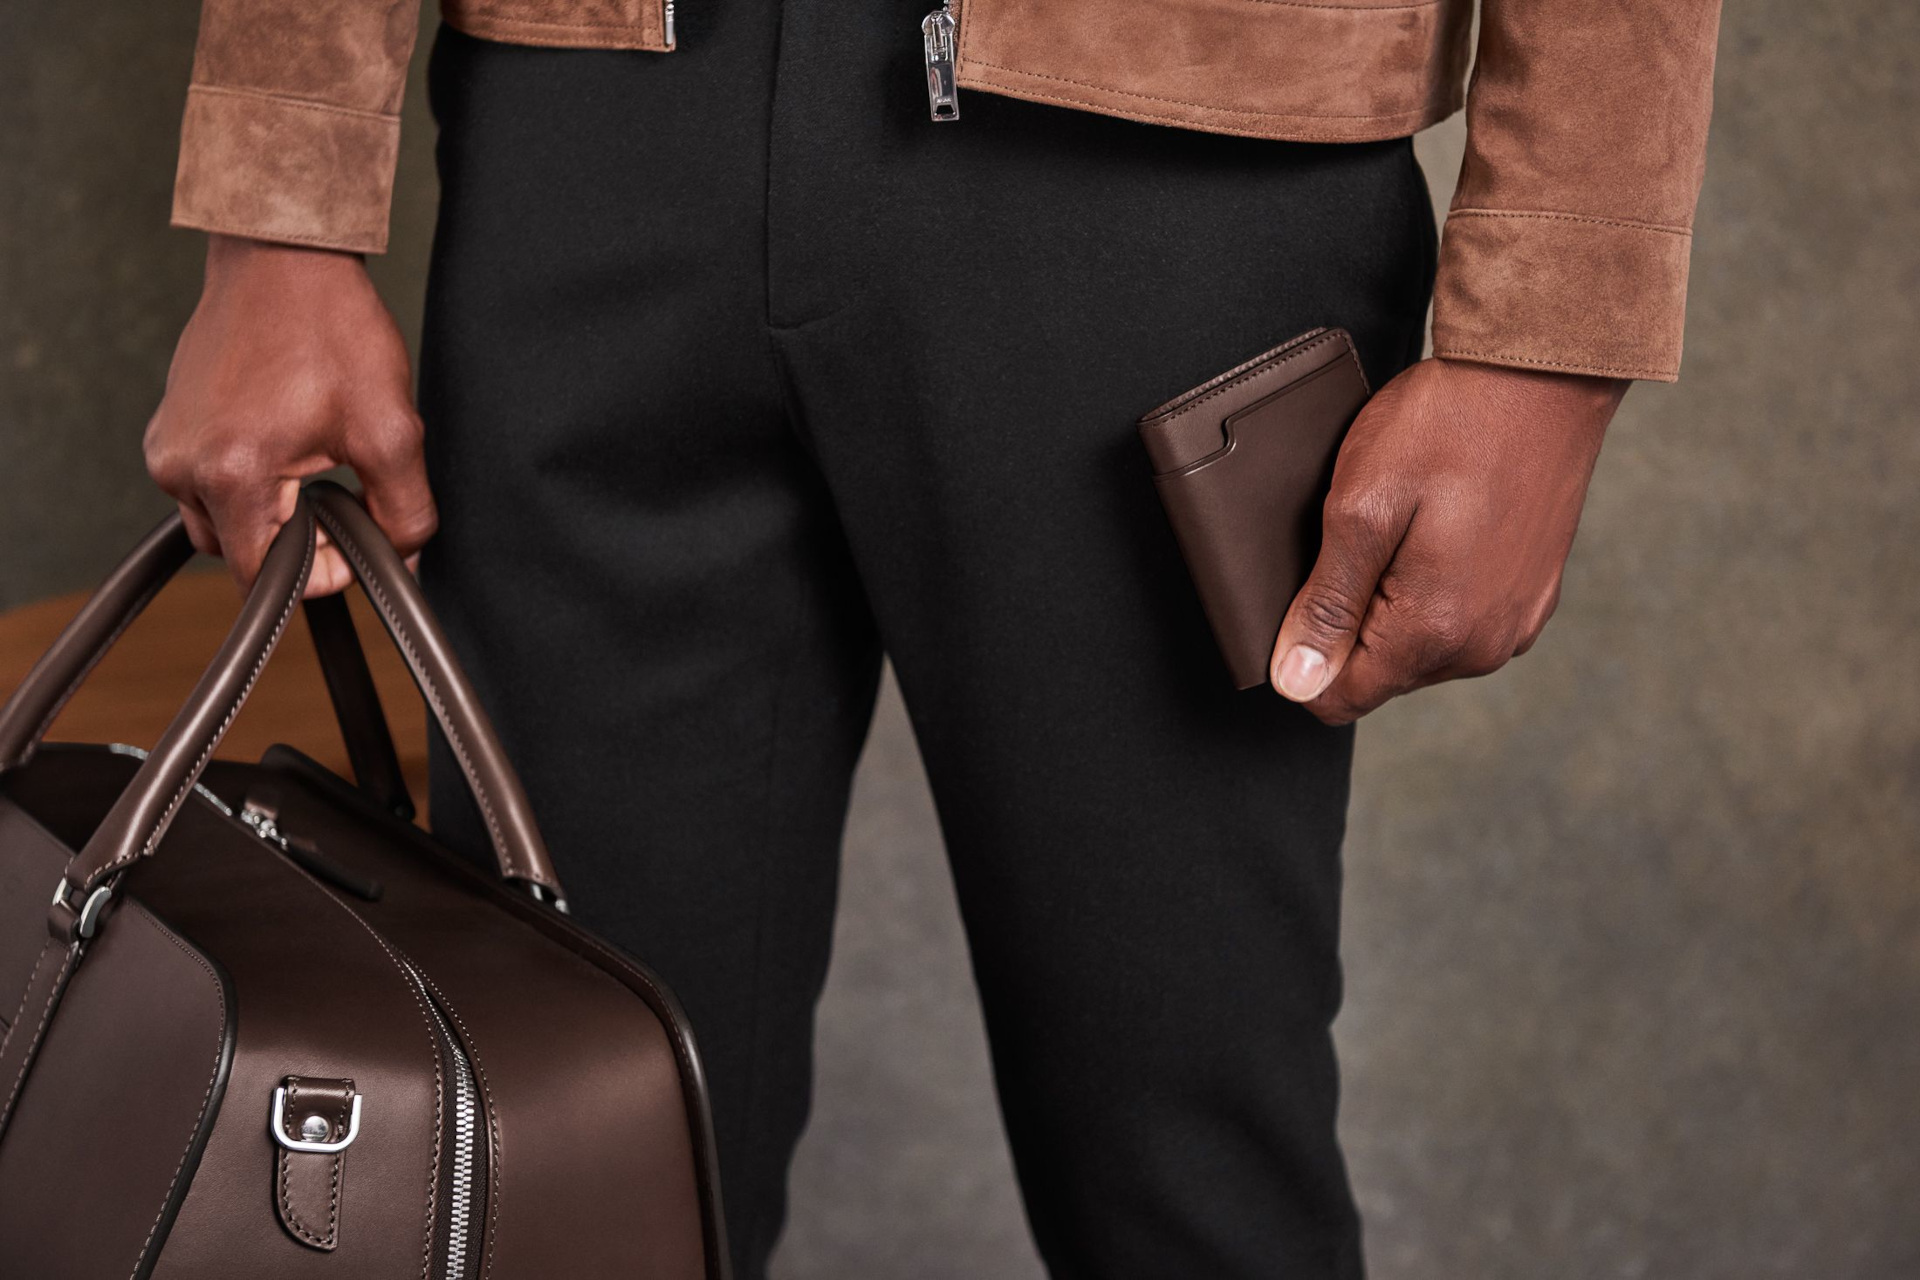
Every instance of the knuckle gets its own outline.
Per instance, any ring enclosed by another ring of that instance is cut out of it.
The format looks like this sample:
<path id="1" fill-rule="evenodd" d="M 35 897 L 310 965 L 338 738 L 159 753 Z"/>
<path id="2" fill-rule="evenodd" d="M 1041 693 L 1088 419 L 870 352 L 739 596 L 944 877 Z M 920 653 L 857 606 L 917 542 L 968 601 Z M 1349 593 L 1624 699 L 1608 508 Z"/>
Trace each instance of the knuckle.
<path id="1" fill-rule="evenodd" d="M 193 483 L 201 491 L 214 494 L 231 495 L 263 482 L 267 472 L 260 450 L 243 439 L 235 438 L 201 450 L 194 457 L 191 468 Z"/>
<path id="2" fill-rule="evenodd" d="M 363 424 L 353 435 L 351 451 L 357 464 L 377 469 L 391 469 L 409 464 L 422 454 L 424 428 L 418 416 L 408 413 L 393 413 Z"/>
<path id="3" fill-rule="evenodd" d="M 1460 665 L 1469 676 L 1480 676 L 1493 673 L 1505 665 L 1514 654 L 1515 648 L 1511 642 L 1498 644 L 1482 641 L 1468 646 L 1461 656 Z"/>
<path id="4" fill-rule="evenodd" d="M 1423 640 L 1422 649 L 1427 655 L 1443 661 L 1463 657 L 1474 644 L 1474 628 L 1471 621 L 1459 609 L 1449 606 L 1439 606 L 1428 611 L 1422 619 L 1421 627 Z"/>
<path id="5" fill-rule="evenodd" d="M 1383 537 L 1392 522 L 1392 512 L 1387 497 L 1375 488 L 1345 488 L 1329 497 L 1323 513 L 1323 520 L 1327 533 L 1335 537 L 1356 540 Z"/>
<path id="6" fill-rule="evenodd" d="M 1319 636 L 1344 635 L 1357 630 L 1361 621 L 1360 609 L 1346 599 L 1326 590 L 1309 590 L 1300 600 L 1301 617 L 1310 631 Z"/>
<path id="7" fill-rule="evenodd" d="M 1331 727 L 1341 727 L 1352 723 L 1359 718 L 1363 713 L 1346 702 L 1337 702 L 1323 705 L 1319 703 L 1311 704 L 1308 709 L 1324 724 Z"/>
<path id="8" fill-rule="evenodd" d="M 389 530 L 389 536 L 396 544 L 409 549 L 418 547 L 430 539 L 437 530 L 439 524 L 437 508 L 429 502 L 411 511 L 397 521 L 394 529 Z"/>

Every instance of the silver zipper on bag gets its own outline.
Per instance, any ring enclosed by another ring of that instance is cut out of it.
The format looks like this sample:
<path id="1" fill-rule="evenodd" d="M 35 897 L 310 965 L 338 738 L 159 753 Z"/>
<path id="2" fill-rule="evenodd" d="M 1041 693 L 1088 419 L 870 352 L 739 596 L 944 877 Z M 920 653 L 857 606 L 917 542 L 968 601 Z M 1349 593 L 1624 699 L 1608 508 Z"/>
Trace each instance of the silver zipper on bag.
<path id="1" fill-rule="evenodd" d="M 453 1128 L 450 1157 L 452 1186 L 449 1196 L 449 1229 L 440 1280 L 465 1280 L 469 1273 L 468 1240 L 474 1220 L 476 1194 L 480 1174 L 481 1102 L 472 1065 L 436 999 L 419 973 L 409 961 L 400 962 L 429 1012 L 451 1067 Z"/>
<path id="2" fill-rule="evenodd" d="M 929 13 L 921 22 L 930 114 L 933 122 L 950 122 L 959 119 L 956 77 L 957 45 L 957 22 L 952 11 L 952 0 L 942 0 L 940 7 Z"/>

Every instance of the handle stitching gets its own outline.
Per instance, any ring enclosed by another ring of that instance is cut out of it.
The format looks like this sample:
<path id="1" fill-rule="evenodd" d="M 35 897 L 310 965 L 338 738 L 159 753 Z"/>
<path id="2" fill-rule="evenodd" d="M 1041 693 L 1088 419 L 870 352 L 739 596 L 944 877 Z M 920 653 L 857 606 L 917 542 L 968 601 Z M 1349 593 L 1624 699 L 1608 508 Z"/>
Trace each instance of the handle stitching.
<path id="1" fill-rule="evenodd" d="M 194 765 L 185 776 L 179 789 L 158 818 L 149 837 L 137 851 L 126 852 L 89 877 L 84 887 L 91 887 L 118 868 L 151 854 L 173 817 L 237 715 L 277 645 L 300 599 L 313 562 L 314 540 L 309 537 L 297 581 L 298 585 L 289 598 L 259 657 L 221 722 Z"/>
<path id="2" fill-rule="evenodd" d="M 455 753 L 489 829 L 493 844 L 506 873 L 532 879 L 520 865 L 505 839 L 486 789 L 481 782 L 458 727 L 454 724 L 436 682 L 418 654 L 410 632 L 373 572 L 359 545 L 324 507 L 316 505 L 316 513 L 336 542 L 353 561 L 360 574 L 362 584 L 381 612 L 414 671 Z"/>

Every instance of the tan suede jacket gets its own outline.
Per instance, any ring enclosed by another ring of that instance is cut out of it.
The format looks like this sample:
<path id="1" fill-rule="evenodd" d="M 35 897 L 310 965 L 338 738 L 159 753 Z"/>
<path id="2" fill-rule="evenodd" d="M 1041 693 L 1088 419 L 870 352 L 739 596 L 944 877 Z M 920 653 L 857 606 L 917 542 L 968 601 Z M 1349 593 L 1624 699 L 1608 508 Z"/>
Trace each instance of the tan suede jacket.
<path id="1" fill-rule="evenodd" d="M 1703 173 L 1720 0 L 1482 0 L 1472 92 L 1465 92 L 1474 0 L 955 0 L 960 32 L 956 81 L 968 88 L 1166 125 L 1278 139 L 1335 142 L 1403 137 L 1468 107 L 1467 153 L 1443 237 L 1432 334 L 1436 354 L 1496 364 L 1671 381 L 1680 359 L 1692 217 Z M 384 250 L 405 73 L 415 38 L 418 0 L 206 0 L 186 112 L 173 215 L 174 224 L 256 238 L 366 252 Z M 520 44 L 670 51 L 675 7 L 702 0 L 442 0 L 446 21 L 472 35 Z"/>

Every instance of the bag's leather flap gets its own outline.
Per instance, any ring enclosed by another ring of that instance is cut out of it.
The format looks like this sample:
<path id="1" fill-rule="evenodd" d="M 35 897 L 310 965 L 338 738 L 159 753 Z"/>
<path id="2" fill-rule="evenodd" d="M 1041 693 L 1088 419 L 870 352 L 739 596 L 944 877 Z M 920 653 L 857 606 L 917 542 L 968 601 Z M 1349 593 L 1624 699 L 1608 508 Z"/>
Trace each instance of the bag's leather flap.
<path id="1" fill-rule="evenodd" d="M 135 901 L 122 901 L 71 978 L 22 1085 L 0 1149 L 0 1252 L 8 1273 L 50 1279 L 144 1275 L 164 1239 L 220 1103 L 233 1046 L 233 1003 L 221 974 L 205 956 L 167 929 Z M 44 923 L 31 931 L 44 941 Z"/>
<path id="2" fill-rule="evenodd" d="M 74 854 L 13 801 L 0 798 L 0 1037 L 6 1036 L 11 1024 L 21 1016 L 20 1005 L 47 939 L 46 914 L 53 892 Z"/>

